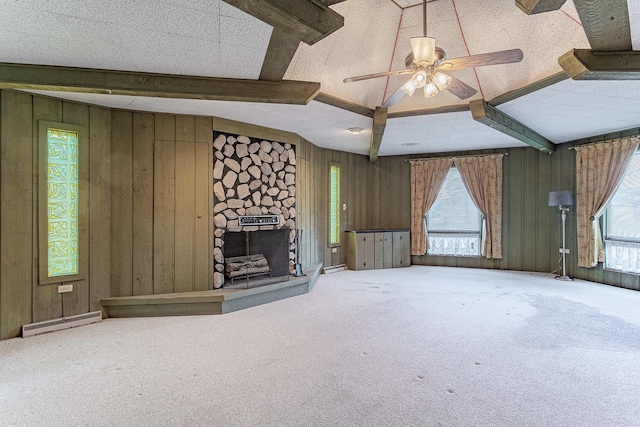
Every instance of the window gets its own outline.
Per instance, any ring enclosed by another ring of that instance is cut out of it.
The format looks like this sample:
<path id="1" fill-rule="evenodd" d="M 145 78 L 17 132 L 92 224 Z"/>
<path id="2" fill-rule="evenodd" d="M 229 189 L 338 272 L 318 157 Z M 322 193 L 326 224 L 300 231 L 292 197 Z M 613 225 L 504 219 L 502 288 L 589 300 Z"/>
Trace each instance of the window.
<path id="1" fill-rule="evenodd" d="M 41 284 L 83 279 L 85 273 L 86 245 L 86 209 L 80 208 L 86 200 L 85 152 L 84 147 L 84 127 L 78 126 L 40 121 L 39 126 L 40 159 L 39 176 L 39 246 L 40 262 L 39 271 Z"/>
<path id="2" fill-rule="evenodd" d="M 329 232 L 329 245 L 336 246 L 340 244 L 340 165 L 332 163 L 330 165 L 330 212 L 329 225 L 330 223 Z"/>
<path id="3" fill-rule="evenodd" d="M 482 219 L 480 214 L 463 184 L 461 177 L 455 166 L 449 171 L 442 188 L 434 204 L 427 214 L 426 221 L 429 240 L 429 246 L 428 255 L 480 256 L 480 246 Z"/>
<path id="4" fill-rule="evenodd" d="M 625 272 L 640 274 L 640 154 L 636 152 L 631 161 L 628 171 L 607 208 L 606 217 L 605 264 L 605 268 Z"/>

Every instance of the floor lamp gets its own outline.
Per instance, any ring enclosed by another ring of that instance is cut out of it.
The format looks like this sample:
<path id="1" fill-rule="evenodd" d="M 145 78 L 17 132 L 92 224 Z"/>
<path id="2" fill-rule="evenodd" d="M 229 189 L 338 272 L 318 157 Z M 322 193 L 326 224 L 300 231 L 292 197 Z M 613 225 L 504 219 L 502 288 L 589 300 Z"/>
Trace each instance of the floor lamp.
<path id="1" fill-rule="evenodd" d="M 570 210 L 567 206 L 573 205 L 573 200 L 571 192 L 568 190 L 563 190 L 561 191 L 555 191 L 549 192 L 548 199 L 548 206 L 558 206 L 561 213 L 562 221 L 562 247 L 560 251 L 562 255 L 562 274 L 554 277 L 559 280 L 569 281 L 574 280 L 566 274 L 566 253 L 568 253 L 566 246 L 566 230 L 565 226 L 566 220 L 566 212 Z"/>

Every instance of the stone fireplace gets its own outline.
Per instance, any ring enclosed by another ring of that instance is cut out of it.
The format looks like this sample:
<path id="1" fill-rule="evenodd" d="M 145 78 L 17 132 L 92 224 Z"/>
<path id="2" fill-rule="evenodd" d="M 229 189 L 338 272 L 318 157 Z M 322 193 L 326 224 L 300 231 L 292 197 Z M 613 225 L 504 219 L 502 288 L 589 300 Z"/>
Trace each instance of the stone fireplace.
<path id="1" fill-rule="evenodd" d="M 288 277 L 293 270 L 295 257 L 296 203 L 296 167 L 295 146 L 288 144 L 214 132 L 214 175 L 214 287 L 219 288 L 225 285 L 225 258 L 265 252 L 273 277 Z M 254 219 L 267 216 L 277 224 L 262 225 L 258 224 L 242 225 L 240 219 Z"/>

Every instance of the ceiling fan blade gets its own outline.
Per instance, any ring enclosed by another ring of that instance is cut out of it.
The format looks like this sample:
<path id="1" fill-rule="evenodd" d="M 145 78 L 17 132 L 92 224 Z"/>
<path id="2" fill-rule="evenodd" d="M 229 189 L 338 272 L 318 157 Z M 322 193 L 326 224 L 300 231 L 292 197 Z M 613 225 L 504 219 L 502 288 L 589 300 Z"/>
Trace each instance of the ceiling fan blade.
<path id="1" fill-rule="evenodd" d="M 410 74 L 415 72 L 409 69 L 404 70 L 400 70 L 385 72 L 370 74 L 347 78 L 342 81 L 345 83 L 364 80 L 382 77 L 399 75 L 404 74 Z"/>
<path id="2" fill-rule="evenodd" d="M 405 93 L 402 89 L 403 88 L 398 88 L 381 106 L 386 108 L 394 105 L 401 100 Z"/>
<path id="3" fill-rule="evenodd" d="M 424 36 L 426 37 L 412 37 L 410 40 L 412 46 L 412 50 L 414 57 L 414 63 L 419 64 L 425 62 L 430 65 L 434 63 L 435 55 L 435 38 Z"/>
<path id="4" fill-rule="evenodd" d="M 464 100 L 469 98 L 473 96 L 477 93 L 477 90 L 467 84 L 456 78 L 452 76 L 448 76 L 451 77 L 451 81 L 449 85 L 446 89 L 447 90 L 459 98 Z"/>
<path id="5" fill-rule="evenodd" d="M 500 51 L 450 59 L 444 61 L 439 64 L 436 69 L 445 71 L 449 71 L 467 68 L 511 63 L 520 62 L 523 57 L 523 52 L 519 49 L 512 49 L 510 50 Z"/>

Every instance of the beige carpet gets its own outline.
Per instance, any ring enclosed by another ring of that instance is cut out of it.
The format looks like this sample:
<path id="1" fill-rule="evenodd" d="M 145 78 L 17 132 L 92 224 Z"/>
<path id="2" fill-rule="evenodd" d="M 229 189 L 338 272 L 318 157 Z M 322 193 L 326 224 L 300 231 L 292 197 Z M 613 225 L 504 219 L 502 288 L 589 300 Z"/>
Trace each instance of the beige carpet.
<path id="1" fill-rule="evenodd" d="M 189 426 L 330 426 L 639 426 L 640 420 L 640 293 L 582 281 L 560 282 L 548 275 L 497 271 L 416 266 L 404 269 L 336 273 L 320 277 L 312 293 L 226 315 L 167 318 L 111 319 L 96 324 L 41 336 L 0 342 L 0 426 Z"/>

